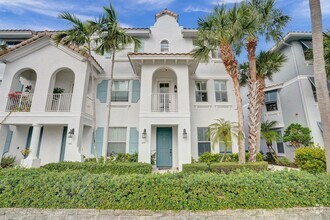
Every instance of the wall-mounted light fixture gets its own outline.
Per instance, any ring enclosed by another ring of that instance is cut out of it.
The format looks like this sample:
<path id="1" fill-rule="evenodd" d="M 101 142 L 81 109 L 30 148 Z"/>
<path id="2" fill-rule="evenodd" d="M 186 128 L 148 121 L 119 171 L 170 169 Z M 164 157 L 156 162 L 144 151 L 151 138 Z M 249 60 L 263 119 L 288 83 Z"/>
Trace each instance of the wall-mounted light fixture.
<path id="1" fill-rule="evenodd" d="M 174 85 L 174 92 L 177 93 L 177 85 Z"/>
<path id="2" fill-rule="evenodd" d="M 68 138 L 72 138 L 74 134 L 74 128 L 73 128 L 69 130 L 68 134 Z"/>
<path id="3" fill-rule="evenodd" d="M 142 133 L 142 137 L 144 140 L 147 136 L 147 133 L 145 128 Z"/>
<path id="4" fill-rule="evenodd" d="M 187 134 L 186 129 L 183 129 L 183 135 L 182 133 L 183 137 L 183 138 L 187 138 Z"/>

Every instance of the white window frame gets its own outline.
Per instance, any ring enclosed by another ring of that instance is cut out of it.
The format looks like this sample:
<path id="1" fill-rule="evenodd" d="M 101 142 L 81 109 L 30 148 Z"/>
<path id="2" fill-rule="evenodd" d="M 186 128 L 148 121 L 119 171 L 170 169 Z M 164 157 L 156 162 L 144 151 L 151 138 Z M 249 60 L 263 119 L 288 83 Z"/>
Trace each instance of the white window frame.
<path id="1" fill-rule="evenodd" d="M 196 81 L 195 82 L 195 101 L 199 103 L 204 103 L 202 102 L 207 103 L 208 101 L 208 95 L 207 84 L 207 80 L 198 80 Z M 202 99 L 197 100 L 199 99 L 196 97 L 201 97 Z M 205 96 L 206 98 L 206 99 L 204 102 L 203 99 Z M 203 89 L 203 85 L 205 85 L 205 89 Z M 199 86 L 196 85 L 200 84 L 199 85 Z"/>
<path id="2" fill-rule="evenodd" d="M 107 154 L 108 155 L 110 155 L 114 153 L 117 154 L 117 152 L 112 152 L 108 149 L 110 149 L 110 145 L 113 144 L 122 144 L 126 145 L 124 147 L 124 152 L 122 153 L 126 153 L 127 151 L 127 129 L 128 131 L 127 127 L 109 127 L 109 137 L 110 137 L 108 141 Z M 115 140 L 113 141 L 111 137 L 111 132 L 115 129 L 125 129 L 125 139 L 121 140 Z"/>
<path id="3" fill-rule="evenodd" d="M 215 98 L 216 102 L 228 102 L 228 98 L 227 85 L 227 80 L 215 80 L 214 82 L 215 94 Z M 225 90 L 222 90 L 221 86 L 221 82 L 224 82 L 225 88 Z M 220 95 L 221 100 L 217 100 L 217 94 L 221 94 Z M 217 90 L 216 85 L 218 82 L 219 84 L 219 90 Z M 222 100 L 224 99 L 223 94 L 225 94 L 226 100 Z"/>
<path id="4" fill-rule="evenodd" d="M 130 80 L 121 80 L 118 79 L 114 80 L 113 81 L 111 102 L 115 102 L 116 103 L 121 102 L 125 102 L 125 103 L 130 101 Z M 127 92 L 127 100 L 114 100 L 113 97 L 113 95 L 117 92 Z M 127 90 L 115 90 L 115 83 L 118 82 L 127 82 Z"/>
<path id="5" fill-rule="evenodd" d="M 269 90 L 271 91 L 267 91 L 265 94 L 265 103 L 266 111 L 268 112 L 277 111 L 279 110 L 278 105 L 278 95 L 277 90 Z M 272 92 L 275 92 L 276 96 L 276 100 L 268 100 L 267 95 Z M 276 109 L 274 108 L 275 109 L 270 109 L 269 106 L 273 106 L 276 105 Z"/>
<path id="6" fill-rule="evenodd" d="M 210 152 L 212 152 L 211 146 L 211 142 L 210 138 L 205 135 L 205 138 L 209 140 L 199 140 L 199 134 L 198 136 L 199 132 L 199 129 L 206 129 L 207 131 L 208 127 L 197 127 L 197 150 L 198 156 L 200 156 L 199 153 L 199 144 L 209 144 L 210 148 Z M 206 152 L 205 150 L 204 153 Z"/>
<path id="7" fill-rule="evenodd" d="M 162 40 L 160 44 L 160 51 L 163 52 L 169 52 L 169 41 L 167 40 Z"/>

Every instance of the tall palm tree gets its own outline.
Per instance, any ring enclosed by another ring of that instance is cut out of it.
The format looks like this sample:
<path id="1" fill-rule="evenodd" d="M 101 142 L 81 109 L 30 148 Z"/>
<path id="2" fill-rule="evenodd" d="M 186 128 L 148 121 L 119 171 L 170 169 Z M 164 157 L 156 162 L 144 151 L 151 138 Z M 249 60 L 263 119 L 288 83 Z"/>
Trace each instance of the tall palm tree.
<path id="1" fill-rule="evenodd" d="M 280 139 L 278 132 L 277 132 L 273 129 L 274 127 L 277 123 L 277 121 L 268 121 L 261 123 L 261 138 L 266 141 L 266 143 L 269 152 L 275 160 L 276 162 L 278 159 L 277 155 L 272 145 L 273 141 L 276 141 Z"/>
<path id="2" fill-rule="evenodd" d="M 227 151 L 231 145 L 232 143 L 232 135 L 236 136 L 238 138 L 239 134 L 237 123 L 224 120 L 225 119 L 216 119 L 216 123 L 214 123 L 208 126 L 209 130 L 208 129 L 208 134 L 212 142 L 212 146 L 213 150 L 216 144 L 220 144 L 220 142 L 224 142 L 225 148 L 225 150 L 220 162 L 224 162 L 223 161 L 226 156 Z"/>
<path id="3" fill-rule="evenodd" d="M 326 154 L 327 172 L 330 172 L 330 113 L 330 103 L 329 92 L 327 86 L 327 80 L 325 68 L 324 53 L 323 43 L 322 26 L 322 15 L 321 11 L 320 0 L 309 0 L 312 23 L 313 52 L 313 62 L 314 74 L 316 86 L 316 91 L 318 99 L 318 104 L 320 112 L 323 129 L 323 135 Z"/>
<path id="4" fill-rule="evenodd" d="M 93 37 L 96 32 L 96 28 L 87 21 L 83 22 L 76 17 L 76 16 L 71 14 L 67 12 L 64 12 L 59 15 L 59 18 L 66 20 L 73 26 L 71 29 L 59 33 L 55 35 L 55 39 L 56 44 L 73 45 L 78 47 L 83 50 L 84 50 L 88 53 L 89 59 L 87 60 L 89 67 L 89 76 L 92 80 L 92 89 L 93 111 L 92 125 L 93 135 L 93 143 L 94 154 L 98 163 L 98 158 L 96 146 L 96 112 L 95 101 L 96 97 L 95 90 L 95 78 L 91 61 L 92 55 L 93 46 L 92 46 L 94 42 Z"/>
<path id="5" fill-rule="evenodd" d="M 260 134 L 262 115 L 262 110 L 264 105 L 265 95 L 264 89 L 266 85 L 265 83 L 266 79 L 272 80 L 274 74 L 278 72 L 283 65 L 287 61 L 287 57 L 283 54 L 279 52 L 273 51 L 269 51 L 267 52 L 261 51 L 259 55 L 257 56 L 256 60 L 257 80 L 260 86 L 257 92 L 258 107 L 257 124 L 258 125 L 257 132 L 257 136 L 256 151 L 259 152 L 260 150 Z M 249 63 L 246 62 L 240 65 L 241 73 L 241 86 L 245 86 L 247 84 L 250 77 L 249 67 Z"/>
<path id="6" fill-rule="evenodd" d="M 260 105 L 258 104 L 259 100 L 256 98 L 258 92 L 262 86 L 257 78 L 256 56 L 255 54 L 259 36 L 265 36 L 267 40 L 271 40 L 278 41 L 281 37 L 282 30 L 286 25 L 289 20 L 289 17 L 284 15 L 280 10 L 276 8 L 276 0 L 252 0 L 246 4 L 242 4 L 241 7 L 247 7 L 246 11 L 247 13 L 245 19 L 242 19 L 241 22 L 250 24 L 247 29 L 242 29 L 242 31 L 246 33 L 245 46 L 247 50 L 248 54 L 250 78 L 248 83 L 249 87 L 249 135 L 248 139 L 249 145 L 249 162 L 256 162 L 258 128 L 258 113 Z"/>
<path id="7" fill-rule="evenodd" d="M 240 75 L 238 63 L 235 53 L 239 53 L 240 51 L 242 39 L 241 29 L 246 27 L 241 27 L 242 24 L 247 26 L 249 24 L 244 24 L 240 21 L 244 14 L 240 9 L 236 3 L 233 8 L 227 10 L 224 6 L 219 6 L 215 7 L 213 12 L 208 16 L 204 18 L 200 18 L 198 21 L 198 33 L 197 46 L 193 51 L 193 58 L 200 59 L 207 61 L 211 52 L 220 48 L 221 57 L 227 73 L 231 77 L 233 84 L 235 93 L 238 118 L 238 128 L 240 133 L 244 134 L 244 124 L 243 107 L 241 97 L 239 81 L 239 75 Z M 239 159 L 239 163 L 245 163 L 245 147 L 243 138 L 238 138 Z"/>
<path id="8" fill-rule="evenodd" d="M 103 55 L 107 53 L 111 52 L 112 56 L 111 63 L 110 78 L 108 82 L 109 92 L 109 96 L 106 123 L 107 121 L 107 126 L 105 127 L 102 153 L 104 158 L 105 158 L 104 162 L 106 161 L 107 153 L 107 149 L 109 138 L 109 130 L 111 107 L 111 100 L 112 92 L 113 78 L 115 61 L 115 57 L 116 51 L 124 50 L 127 45 L 134 44 L 134 50 L 137 51 L 141 47 L 141 43 L 139 39 L 135 37 L 128 35 L 125 31 L 120 25 L 116 11 L 111 3 L 109 8 L 103 7 L 104 11 L 104 15 L 100 18 L 98 22 L 90 22 L 92 26 L 97 27 L 98 31 L 98 36 L 100 36 L 96 38 L 97 45 L 96 52 Z"/>

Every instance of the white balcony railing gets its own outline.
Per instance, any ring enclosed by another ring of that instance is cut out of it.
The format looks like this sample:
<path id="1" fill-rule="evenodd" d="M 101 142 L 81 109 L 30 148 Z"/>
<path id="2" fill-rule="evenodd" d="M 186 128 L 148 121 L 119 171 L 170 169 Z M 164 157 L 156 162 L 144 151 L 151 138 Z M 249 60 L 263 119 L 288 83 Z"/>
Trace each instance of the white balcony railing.
<path id="1" fill-rule="evenodd" d="M 177 94 L 175 93 L 153 93 L 152 96 L 152 112 L 177 112 Z"/>
<path id="2" fill-rule="evenodd" d="M 17 92 L 13 92 L 8 94 L 8 100 L 6 108 L 6 111 L 25 112 L 29 112 L 31 107 L 32 101 L 33 93 L 25 93 Z"/>
<path id="3" fill-rule="evenodd" d="M 70 112 L 71 102 L 72 97 L 72 93 L 67 93 L 55 94 L 51 93 L 49 94 L 48 95 L 47 102 L 45 111 L 48 112 Z"/>

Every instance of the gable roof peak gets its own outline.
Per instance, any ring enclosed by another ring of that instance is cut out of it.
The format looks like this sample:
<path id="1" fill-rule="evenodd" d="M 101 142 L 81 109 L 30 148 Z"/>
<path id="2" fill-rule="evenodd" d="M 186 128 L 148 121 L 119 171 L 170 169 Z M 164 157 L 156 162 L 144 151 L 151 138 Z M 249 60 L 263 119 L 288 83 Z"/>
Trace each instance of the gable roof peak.
<path id="1" fill-rule="evenodd" d="M 164 10 L 156 14 L 155 17 L 156 21 L 161 17 L 165 15 L 169 15 L 175 18 L 177 22 L 178 20 L 178 14 L 171 11 L 166 8 Z"/>

